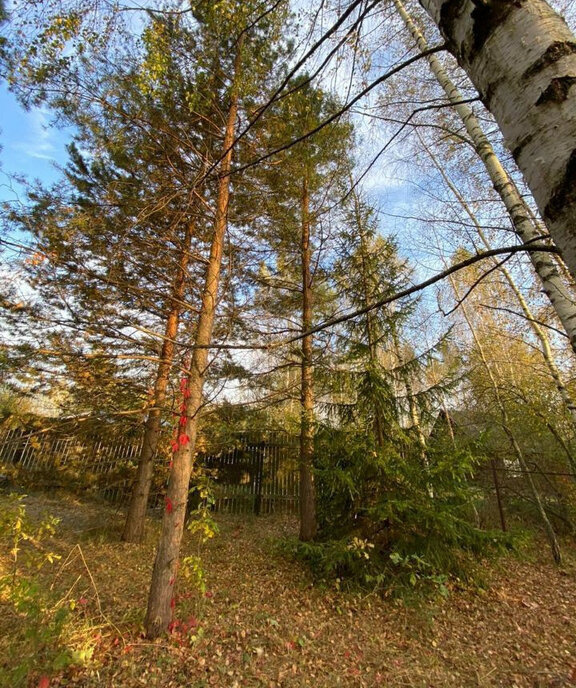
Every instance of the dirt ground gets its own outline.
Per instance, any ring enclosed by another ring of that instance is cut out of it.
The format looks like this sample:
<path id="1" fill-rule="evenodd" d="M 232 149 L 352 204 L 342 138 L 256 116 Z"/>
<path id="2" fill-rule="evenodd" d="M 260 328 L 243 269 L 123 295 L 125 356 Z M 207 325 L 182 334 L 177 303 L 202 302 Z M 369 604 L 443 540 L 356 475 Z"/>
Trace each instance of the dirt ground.
<path id="1" fill-rule="evenodd" d="M 313 584 L 307 570 L 282 556 L 274 546 L 275 538 L 295 533 L 296 523 L 285 519 L 219 516 L 220 534 L 200 549 L 188 535 L 184 555 L 201 555 L 206 578 L 206 590 L 201 595 L 191 583 L 180 586 L 174 631 L 165 639 L 152 643 L 142 638 L 141 627 L 158 525 L 151 523 L 144 546 L 119 543 L 123 514 L 107 506 L 69 498 L 26 497 L 28 513 L 36 519 L 45 511 L 62 519 L 50 548 L 62 555 L 60 561 L 41 571 L 41 582 L 74 610 L 67 634 L 59 641 L 87 648 L 84 665 L 59 669 L 37 666 L 28 674 L 28 685 L 40 688 L 63 686 L 134 687 L 138 686 L 246 688 L 353 687 L 484 687 L 493 686 L 546 688 L 576 685 L 576 570 L 574 548 L 567 552 L 566 562 L 560 570 L 550 562 L 544 546 L 529 558 L 510 557 L 485 566 L 485 588 L 454 587 L 446 599 L 439 597 L 414 606 L 373 593 L 357 596 Z M 16 626 L 27 621 L 2 599 L 0 613 L 0 654 L 15 658 Z"/>

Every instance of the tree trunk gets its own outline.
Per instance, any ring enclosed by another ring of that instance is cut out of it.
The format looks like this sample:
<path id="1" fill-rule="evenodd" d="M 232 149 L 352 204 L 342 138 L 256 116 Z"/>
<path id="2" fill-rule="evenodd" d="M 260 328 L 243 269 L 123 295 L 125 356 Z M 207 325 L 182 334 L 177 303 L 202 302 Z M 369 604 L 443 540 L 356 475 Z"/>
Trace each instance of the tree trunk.
<path id="1" fill-rule="evenodd" d="M 203 400 L 203 388 L 216 312 L 227 219 L 232 152 L 238 108 L 238 85 L 242 60 L 243 33 L 237 45 L 232 87 L 223 145 L 224 156 L 221 163 L 213 237 L 205 279 L 205 283 L 190 368 L 184 392 L 183 414 L 180 420 L 181 430 L 178 439 L 179 448 L 174 452 L 166 497 L 166 503 L 159 542 L 154 565 L 145 624 L 147 638 L 156 638 L 166 630 L 172 618 L 181 544 L 183 533 L 193 455 L 195 451 L 198 416 Z"/>
<path id="2" fill-rule="evenodd" d="M 543 0 L 423 0 L 419 2 L 429 12 L 447 41 L 448 46 L 477 89 L 484 104 L 493 115 L 501 130 L 505 141 L 528 185 L 554 241 L 561 251 L 572 276 L 576 279 L 576 89 L 572 87 L 576 80 L 576 39 L 562 18 Z"/>
<path id="3" fill-rule="evenodd" d="M 534 241 L 541 233 L 533 221 L 530 210 L 513 182 L 502 165 L 493 148 L 483 131 L 479 121 L 468 104 L 463 103 L 463 97 L 442 66 L 436 55 L 431 55 L 427 58 L 433 73 L 462 121 L 478 155 L 482 161 L 496 191 L 499 195 L 507 210 L 515 230 L 523 243 Z M 534 268 L 540 279 L 544 290 L 569 337 L 573 349 L 576 353 L 576 308 L 570 291 L 559 272 L 553 256 L 544 252 L 530 252 L 529 256 Z M 425 52 L 429 47 L 424 37 L 413 22 L 400 0 L 393 0 L 399 13 L 421 50 Z"/>
<path id="4" fill-rule="evenodd" d="M 300 441 L 300 540 L 307 541 L 313 540 L 317 533 L 316 510 L 316 500 L 313 469 L 314 445 L 314 401 L 313 378 L 313 335 L 307 335 L 302 339 L 301 354 L 301 418 Z M 302 186 L 301 209 L 301 256 L 302 278 L 302 332 L 308 331 L 312 325 L 312 295 L 309 196 L 308 182 L 305 177 Z"/>
<path id="5" fill-rule="evenodd" d="M 153 407 L 150 409 L 145 426 L 142 447 L 139 458 L 136 476 L 122 538 L 125 542 L 140 543 L 143 539 L 150 489 L 153 477 L 153 469 L 160 433 L 162 407 L 165 400 L 174 354 L 175 345 L 186 285 L 187 272 L 190 258 L 189 251 L 193 228 L 193 223 L 189 222 L 186 226 L 177 272 L 172 288 L 171 307 L 167 318 L 163 343 L 154 389 Z"/>
<path id="6" fill-rule="evenodd" d="M 507 528 L 500 487 L 497 471 L 496 461 L 493 459 L 490 461 L 495 491 L 501 526 L 502 531 L 506 533 Z"/>

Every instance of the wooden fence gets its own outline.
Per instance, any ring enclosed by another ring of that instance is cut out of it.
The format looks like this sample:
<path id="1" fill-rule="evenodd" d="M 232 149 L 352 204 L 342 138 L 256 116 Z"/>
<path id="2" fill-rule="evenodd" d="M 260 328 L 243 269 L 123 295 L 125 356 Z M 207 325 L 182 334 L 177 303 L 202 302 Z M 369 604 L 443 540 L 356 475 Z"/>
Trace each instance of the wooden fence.
<path id="1" fill-rule="evenodd" d="M 50 487 L 62 486 L 83 488 L 114 503 L 127 504 L 141 446 L 141 440 L 125 440 L 64 436 L 43 432 L 32 432 L 19 429 L 6 429 L 0 432 L 0 470 L 16 472 L 36 481 L 39 486 Z M 265 514 L 278 513 L 296 513 L 298 509 L 298 476 L 297 463 L 298 449 L 296 439 L 284 432 L 236 433 L 225 446 L 198 456 L 198 462 L 206 467 L 213 489 L 215 510 L 224 512 Z M 151 506 L 163 504 L 163 490 L 161 486 L 151 496 Z"/>
<path id="2" fill-rule="evenodd" d="M 102 438 L 90 438 L 44 432 L 37 432 L 20 429 L 9 429 L 0 431 L 0 464 L 6 468 L 10 467 L 29 480 L 33 477 L 37 477 L 40 486 L 51 487 L 61 486 L 86 488 L 112 502 L 122 503 L 127 499 L 134 470 L 141 448 L 141 439 L 119 440 L 106 440 Z"/>

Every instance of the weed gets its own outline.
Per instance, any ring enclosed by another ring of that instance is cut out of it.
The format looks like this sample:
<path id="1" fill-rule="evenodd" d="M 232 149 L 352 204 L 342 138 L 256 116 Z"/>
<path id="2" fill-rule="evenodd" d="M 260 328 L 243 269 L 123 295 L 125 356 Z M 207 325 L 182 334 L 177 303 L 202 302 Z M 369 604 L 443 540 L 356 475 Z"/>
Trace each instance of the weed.
<path id="1" fill-rule="evenodd" d="M 4 503 L 0 512 L 0 541 L 9 546 L 8 572 L 0 577 L 0 596 L 7 607 L 10 618 L 11 634 L 5 639 L 3 663 L 0 667 L 0 684 L 17 687 L 25 684 L 31 677 L 59 671 L 73 664 L 83 664 L 91 659 L 94 646 L 91 639 L 93 628 L 86 616 L 82 599 L 74 600 L 71 591 L 61 599 L 57 599 L 50 586 L 42 583 L 45 578 L 40 576 L 41 570 L 53 566 L 62 557 L 50 549 L 50 539 L 55 535 L 58 519 L 46 515 L 40 523 L 34 523 L 27 514 L 23 496 L 11 496 L 8 503 Z"/>

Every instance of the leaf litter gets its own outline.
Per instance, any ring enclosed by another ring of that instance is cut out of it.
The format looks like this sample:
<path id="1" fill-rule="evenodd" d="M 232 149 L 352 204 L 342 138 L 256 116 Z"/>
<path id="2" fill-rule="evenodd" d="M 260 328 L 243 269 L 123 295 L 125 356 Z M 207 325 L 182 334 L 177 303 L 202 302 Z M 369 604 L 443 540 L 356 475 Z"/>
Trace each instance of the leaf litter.
<path id="1" fill-rule="evenodd" d="M 75 599 L 74 614 L 84 621 L 83 634 L 90 633 L 91 650 L 84 664 L 28 676 L 28 685 L 124 688 L 148 687 L 289 688 L 383 687 L 434 688 L 455 687 L 558 688 L 576 686 L 576 570 L 573 545 L 565 544 L 570 562 L 559 570 L 537 551 L 531 560 L 511 557 L 485 565 L 483 589 L 455 585 L 449 597 L 424 600 L 415 606 L 378 594 L 346 594 L 332 587 L 314 585 L 308 569 L 280 554 L 273 545 L 277 539 L 297 533 L 296 521 L 284 518 L 217 515 L 220 534 L 201 548 L 206 587 L 205 593 L 179 584 L 172 630 L 162 641 L 149 642 L 141 635 L 158 525 L 152 521 L 143 546 L 119 542 L 123 515 L 109 506 L 71 499 L 36 496 L 25 499 L 31 517 L 47 512 L 62 519 L 53 546 L 59 549 L 64 565 L 39 573 L 41 583 Z M 0 619 L 0 652 L 7 656 L 15 623 L 26 623 L 22 617 L 4 613 Z M 199 553 L 197 543 L 190 536 L 185 540 L 183 556 Z M 86 642 L 79 632 L 75 642 Z"/>

